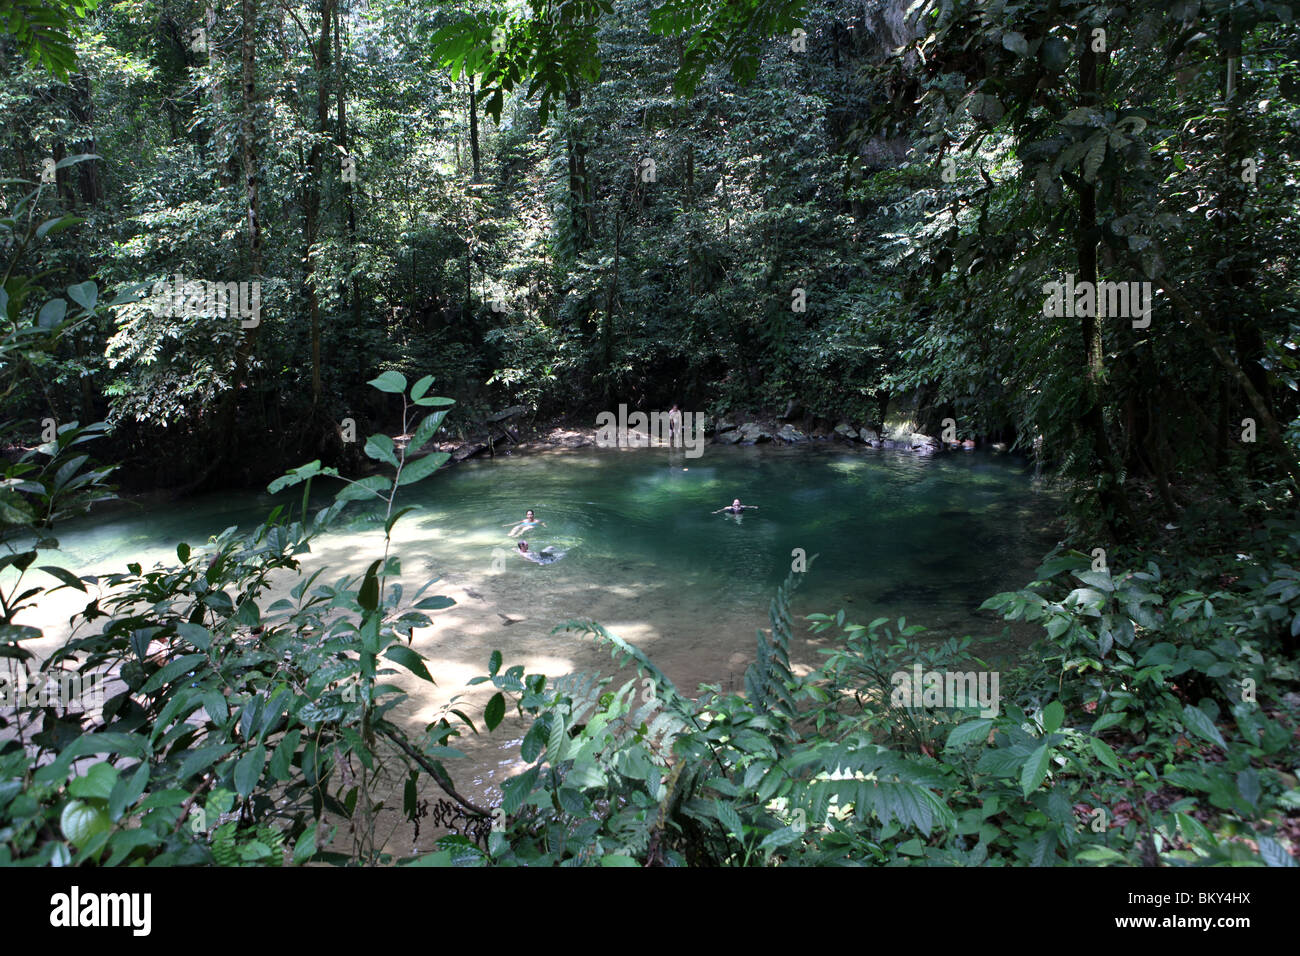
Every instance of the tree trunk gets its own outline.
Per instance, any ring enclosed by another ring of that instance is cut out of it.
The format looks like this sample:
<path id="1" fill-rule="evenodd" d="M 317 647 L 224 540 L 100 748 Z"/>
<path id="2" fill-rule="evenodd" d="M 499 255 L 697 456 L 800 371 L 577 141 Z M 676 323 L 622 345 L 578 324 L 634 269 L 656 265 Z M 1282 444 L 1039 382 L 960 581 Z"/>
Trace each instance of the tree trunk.
<path id="1" fill-rule="evenodd" d="M 354 183 L 344 181 L 343 188 L 347 219 L 348 264 L 349 276 L 345 297 L 351 312 L 354 328 L 360 324 L 360 299 L 355 271 L 356 265 L 355 250 L 357 231 L 357 223 L 354 196 Z M 334 34 L 335 50 L 338 139 L 344 153 L 350 155 L 349 137 L 346 106 L 346 66 L 342 50 L 343 25 L 340 13 L 341 3 L 334 2 L 335 25 Z"/>
<path id="2" fill-rule="evenodd" d="M 321 370 L 321 321 L 313 252 L 319 237 L 321 202 L 321 183 L 323 172 L 323 143 L 327 141 L 330 82 L 329 77 L 331 48 L 330 31 L 333 17 L 332 0 L 321 0 L 321 19 L 319 40 L 313 52 L 314 65 L 317 73 L 317 128 L 310 154 L 304 209 L 304 289 L 307 297 L 311 324 L 311 361 L 313 410 L 319 407 L 322 389 Z"/>
<path id="3" fill-rule="evenodd" d="M 469 88 L 468 106 L 469 114 L 469 134 L 472 163 L 472 183 L 479 183 L 481 175 L 476 102 L 475 79 L 474 74 L 470 73 L 468 78 Z"/>
<path id="4" fill-rule="evenodd" d="M 1085 384 L 1079 421 L 1092 448 L 1093 466 L 1099 470 L 1098 497 L 1104 523 L 1113 540 L 1123 540 L 1131 523 L 1131 515 L 1120 479 L 1113 451 L 1106 431 L 1101 392 L 1105 377 L 1102 329 L 1098 309 L 1093 309 L 1093 315 L 1081 317 L 1081 334 L 1085 360 Z M 1084 178 L 1081 164 L 1078 188 L 1079 206 L 1076 253 L 1080 283 L 1097 283 L 1097 228 L 1096 187 Z M 1080 61 L 1078 90 L 1080 105 L 1096 106 L 1098 55 L 1091 50 L 1089 30 L 1081 25 L 1078 32 Z"/>

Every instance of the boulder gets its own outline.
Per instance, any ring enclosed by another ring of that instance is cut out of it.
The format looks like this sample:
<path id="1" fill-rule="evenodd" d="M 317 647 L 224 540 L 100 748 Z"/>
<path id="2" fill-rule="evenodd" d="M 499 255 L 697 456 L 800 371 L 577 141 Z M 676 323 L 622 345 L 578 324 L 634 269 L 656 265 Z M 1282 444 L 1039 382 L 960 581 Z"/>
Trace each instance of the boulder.
<path id="1" fill-rule="evenodd" d="M 741 443 L 757 443 L 771 441 L 773 437 L 771 433 L 756 423 L 747 423 L 739 427 L 740 439 Z"/>
<path id="2" fill-rule="evenodd" d="M 776 437 L 788 443 L 795 443 L 807 441 L 807 437 L 792 425 L 787 423 L 783 425 L 776 433 Z"/>
<path id="3" fill-rule="evenodd" d="M 859 440 L 859 433 L 857 429 L 846 423 L 840 423 L 834 427 L 834 433 L 840 437 L 850 441 Z"/>
<path id="4" fill-rule="evenodd" d="M 719 420 L 716 424 L 715 429 L 715 433 L 719 434 L 733 430 L 737 428 L 736 423 Z"/>
<path id="5" fill-rule="evenodd" d="M 739 443 L 742 437 L 741 432 L 733 428 L 727 431 L 717 433 L 714 440 L 718 443 L 731 445 Z"/>
<path id="6" fill-rule="evenodd" d="M 458 463 L 483 452 L 487 450 L 489 446 L 486 442 L 478 441 L 471 441 L 454 450 L 451 455 L 451 461 Z"/>
<path id="7" fill-rule="evenodd" d="M 932 454 L 941 448 L 941 444 L 936 438 L 919 433 L 912 433 L 910 445 L 911 450 L 919 454 Z"/>
<path id="8" fill-rule="evenodd" d="M 880 445 L 882 438 L 881 434 L 875 429 L 869 426 L 863 426 L 858 433 L 859 440 L 864 442 L 876 448 Z"/>

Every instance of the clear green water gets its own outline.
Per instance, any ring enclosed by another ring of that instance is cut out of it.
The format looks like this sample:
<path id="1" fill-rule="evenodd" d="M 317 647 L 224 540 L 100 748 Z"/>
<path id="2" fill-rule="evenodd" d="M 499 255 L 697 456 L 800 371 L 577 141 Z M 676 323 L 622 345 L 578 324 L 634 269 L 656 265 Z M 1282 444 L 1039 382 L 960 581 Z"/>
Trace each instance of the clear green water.
<path id="1" fill-rule="evenodd" d="M 417 585 L 432 572 L 475 595 L 462 601 L 479 619 L 450 618 L 442 625 L 443 653 L 468 652 L 478 641 L 456 642 L 456 633 L 495 627 L 481 646 L 522 654 L 553 652 L 558 645 L 548 629 L 565 619 L 594 618 L 646 647 L 669 673 L 690 688 L 699 680 L 724 680 L 742 671 L 774 590 L 791 569 L 793 548 L 818 555 L 795 598 L 796 612 L 846 610 L 853 620 L 904 616 L 941 634 L 1003 635 L 1003 623 L 976 610 L 985 597 L 1024 584 L 1052 543 L 1057 502 L 1036 488 L 1023 465 L 1005 456 L 965 453 L 925 458 L 885 451 L 829 446 L 735 448 L 710 445 L 698 460 L 660 449 L 560 451 L 467 462 L 408 491 L 403 502 L 420 506 L 399 524 L 398 548 L 408 580 Z M 256 523 L 272 504 L 270 495 L 223 494 L 167 505 L 131 507 L 64 526 L 58 534 L 69 565 L 88 571 L 120 570 L 128 560 L 167 561 L 181 539 L 196 547 L 227 525 Z M 356 505 L 351 518 L 312 547 L 317 560 L 354 573 L 379 554 L 377 516 Z M 535 550 L 553 544 L 569 552 L 559 563 L 540 567 L 512 556 L 506 526 L 532 507 L 547 526 L 525 535 Z M 736 498 L 760 507 L 741 518 L 709 513 Z M 588 653 L 567 653 L 562 664 L 593 663 Z M 501 614 L 527 626 L 504 626 Z"/>

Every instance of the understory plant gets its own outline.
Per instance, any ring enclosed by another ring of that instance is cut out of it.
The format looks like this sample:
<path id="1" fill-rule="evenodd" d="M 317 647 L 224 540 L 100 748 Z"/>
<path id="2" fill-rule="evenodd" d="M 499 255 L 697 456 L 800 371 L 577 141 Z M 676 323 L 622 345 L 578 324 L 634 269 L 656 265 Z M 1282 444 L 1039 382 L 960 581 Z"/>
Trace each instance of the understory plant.
<path id="1" fill-rule="evenodd" d="M 440 762 L 456 711 L 450 708 L 414 740 L 391 718 L 408 695 L 391 681 L 400 670 L 431 682 L 423 657 L 409 646 L 413 629 L 431 625 L 429 612 L 453 605 L 451 598 L 426 594 L 436 577 L 408 596 L 399 581 L 400 560 L 390 552 L 392 528 L 409 509 L 396 507 L 398 491 L 431 475 L 448 455 L 415 455 L 434 435 L 452 401 L 428 395 L 432 376 L 410 386 L 398 372 L 385 372 L 370 384 L 402 399 L 403 445 L 384 435 L 370 436 L 364 451 L 387 472 L 344 482 L 331 503 L 311 514 L 311 481 L 339 474 L 315 461 L 272 483 L 271 493 L 302 483 L 298 507 L 279 506 L 253 531 L 230 528 L 201 546 L 177 545 L 176 562 L 147 569 L 137 563 L 101 578 L 34 564 L 40 551 L 54 545 L 37 518 L 58 515 L 68 498 L 100 483 L 102 470 L 83 471 L 87 458 L 70 452 L 95 431 L 70 425 L 32 455 L 41 462 L 11 464 L 4 493 L 24 503 L 4 510 L 7 579 L 0 583 L 0 654 L 9 668 L 0 678 L 0 864 L 179 864 L 380 863 L 390 859 L 380 821 L 387 792 L 402 792 L 408 816 L 420 781 L 432 781 L 470 815 L 486 819 L 489 812 L 458 794 Z M 357 500 L 380 507 L 384 528 L 382 552 L 361 575 L 326 581 L 323 567 L 303 577 L 299 565 L 313 538 Z M 73 616 L 71 637 L 41 660 L 25 646 L 43 634 L 14 618 L 44 595 L 64 587 L 86 592 L 87 604 Z M 285 597 L 269 601 L 272 583 L 283 586 L 297 574 Z M 54 578 L 58 586 L 27 580 L 34 569 Z M 422 408 L 435 408 L 416 424 L 412 416 Z"/>

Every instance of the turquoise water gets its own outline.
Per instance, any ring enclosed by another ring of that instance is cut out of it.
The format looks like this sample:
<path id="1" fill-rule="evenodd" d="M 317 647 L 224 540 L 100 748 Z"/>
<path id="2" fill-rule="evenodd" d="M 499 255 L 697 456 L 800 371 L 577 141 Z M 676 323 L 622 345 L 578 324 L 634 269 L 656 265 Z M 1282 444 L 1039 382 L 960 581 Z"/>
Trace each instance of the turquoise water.
<path id="1" fill-rule="evenodd" d="M 794 548 L 816 557 L 794 602 L 797 613 L 845 609 L 853 620 L 905 616 L 940 633 L 1002 634 L 1003 623 L 976 608 L 989 594 L 1025 584 L 1052 543 L 1057 502 L 1034 485 L 1024 465 L 1008 457 L 964 452 L 927 458 L 879 450 L 828 445 L 748 448 L 709 446 L 698 460 L 662 449 L 557 451 L 466 462 L 408 490 L 401 501 L 419 506 L 400 523 L 396 549 L 414 585 L 432 573 L 475 594 L 463 605 L 529 625 L 488 635 L 493 645 L 526 653 L 555 649 L 550 627 L 569 618 L 592 618 L 646 644 L 665 669 L 687 682 L 722 679 L 741 672 L 774 590 L 792 569 Z M 228 525 L 252 525 L 274 504 L 266 494 L 223 494 L 156 506 L 134 506 L 66 525 L 58 532 L 68 565 L 91 571 L 120 570 L 128 560 L 167 561 L 180 540 L 197 547 Z M 356 504 L 350 518 L 312 546 L 318 560 L 353 574 L 378 555 L 379 512 Z M 509 554 L 515 543 L 504 532 L 531 507 L 546 525 L 525 535 L 534 551 L 550 545 L 568 551 L 563 561 L 540 567 Z M 709 514 L 737 497 L 759 508 L 740 517 Z"/>

